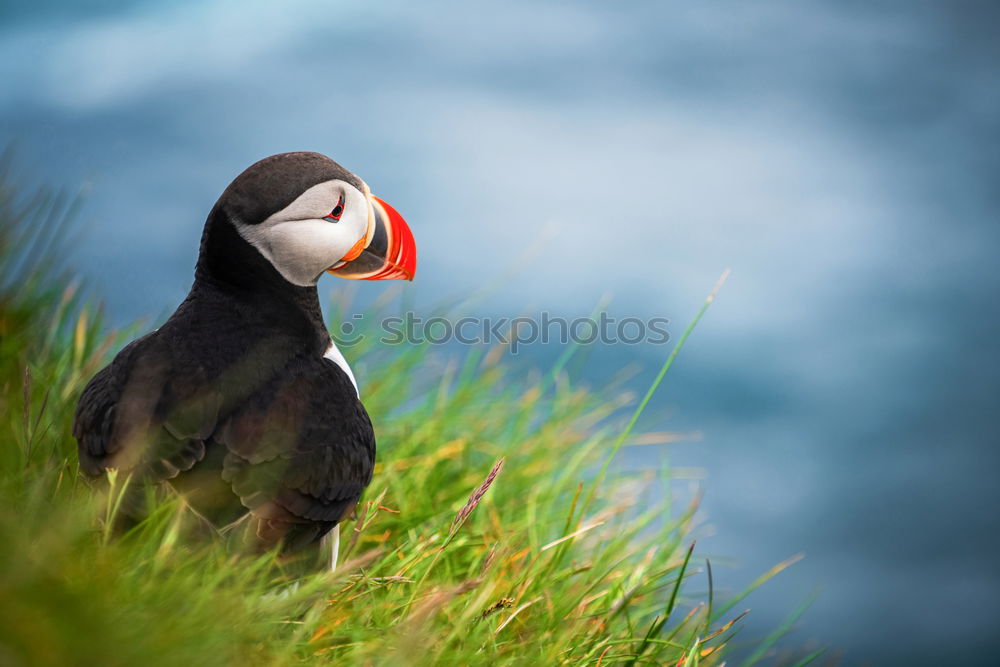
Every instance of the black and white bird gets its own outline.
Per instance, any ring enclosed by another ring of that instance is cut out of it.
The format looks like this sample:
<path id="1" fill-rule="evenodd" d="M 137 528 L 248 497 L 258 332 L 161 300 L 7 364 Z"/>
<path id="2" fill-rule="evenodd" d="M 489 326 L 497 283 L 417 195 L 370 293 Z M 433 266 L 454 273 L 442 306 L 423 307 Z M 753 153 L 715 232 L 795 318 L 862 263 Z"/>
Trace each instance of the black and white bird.
<path id="1" fill-rule="evenodd" d="M 317 293 L 317 280 L 326 273 L 353 280 L 413 279 L 417 253 L 411 230 L 395 209 L 371 194 L 365 182 L 330 159 L 317 153 L 299 152 L 274 155 L 252 165 L 228 186 L 206 218 L 192 290 L 163 326 L 127 345 L 82 391 L 73 425 L 82 473 L 98 477 L 113 469 L 131 474 L 133 484 L 173 487 L 184 495 L 191 507 L 218 527 L 244 525 L 257 544 L 294 550 L 329 537 L 331 568 L 336 565 L 336 525 L 353 509 L 373 474 L 376 440 L 352 371 L 325 328 Z"/>

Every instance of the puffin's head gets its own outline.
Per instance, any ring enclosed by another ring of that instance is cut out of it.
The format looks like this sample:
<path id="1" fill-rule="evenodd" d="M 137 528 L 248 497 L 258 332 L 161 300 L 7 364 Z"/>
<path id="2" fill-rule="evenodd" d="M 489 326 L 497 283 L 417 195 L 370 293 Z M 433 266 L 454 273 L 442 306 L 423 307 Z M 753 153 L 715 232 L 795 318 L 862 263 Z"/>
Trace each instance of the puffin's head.
<path id="1" fill-rule="evenodd" d="M 215 211 L 223 214 L 245 241 L 255 248 L 290 283 L 301 286 L 314 285 L 325 271 L 344 278 L 371 280 L 394 279 L 412 280 L 416 267 L 416 247 L 411 231 L 399 213 L 385 202 L 371 194 L 365 182 L 326 156 L 309 152 L 295 152 L 275 155 L 261 160 L 248 168 L 229 185 L 216 204 Z"/>

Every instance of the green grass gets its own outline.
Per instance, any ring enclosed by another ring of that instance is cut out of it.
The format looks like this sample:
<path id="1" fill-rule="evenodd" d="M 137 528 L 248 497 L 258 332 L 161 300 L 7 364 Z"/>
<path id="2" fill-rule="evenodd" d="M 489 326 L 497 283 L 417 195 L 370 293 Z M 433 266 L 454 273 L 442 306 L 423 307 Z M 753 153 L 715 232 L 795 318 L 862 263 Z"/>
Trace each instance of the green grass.
<path id="1" fill-rule="evenodd" d="M 462 358 L 439 360 L 425 347 L 383 347 L 369 340 L 350 350 L 378 436 L 378 469 L 356 516 L 343 526 L 341 564 L 336 573 L 294 574 L 273 555 L 230 554 L 223 543 L 186 538 L 184 504 L 177 498 L 157 505 L 150 517 L 124 535 L 112 534 L 109 521 L 125 480 L 117 479 L 109 491 L 94 490 L 79 477 L 70 426 L 76 399 L 85 382 L 134 332 L 106 332 L 97 310 L 85 304 L 63 270 L 63 249 L 50 247 L 53 227 L 66 224 L 72 204 L 51 196 L 22 196 L 0 184 L 0 509 L 0 665 L 175 665 L 339 663 L 346 664 L 721 664 L 728 640 L 738 628 L 737 596 L 721 601 L 692 539 L 696 501 L 678 509 L 670 506 L 669 470 L 624 473 L 610 462 L 632 438 L 636 422 L 691 330 L 687 331 L 637 408 L 617 389 L 594 393 L 574 385 L 563 369 L 574 350 L 569 347 L 548 373 L 524 372 L 506 359 L 501 348 L 470 348 Z M 788 564 L 762 575 L 754 588 Z M 761 642 L 761 653 L 776 640 L 772 635 Z"/>

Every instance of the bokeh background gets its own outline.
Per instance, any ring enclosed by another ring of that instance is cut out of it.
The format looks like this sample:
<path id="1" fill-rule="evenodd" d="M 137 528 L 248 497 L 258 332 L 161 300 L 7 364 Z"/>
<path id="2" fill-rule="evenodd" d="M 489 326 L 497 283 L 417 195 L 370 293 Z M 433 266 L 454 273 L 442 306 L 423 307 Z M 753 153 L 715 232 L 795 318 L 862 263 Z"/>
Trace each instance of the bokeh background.
<path id="1" fill-rule="evenodd" d="M 291 150 L 323 151 L 357 173 L 408 217 L 421 245 L 421 272 L 409 295 L 416 310 L 502 279 L 472 310 L 481 314 L 586 316 L 606 292 L 614 316 L 669 317 L 676 336 L 724 267 L 734 274 L 662 389 L 644 429 L 701 431 L 701 442 L 673 447 L 671 462 L 705 470 L 706 552 L 718 556 L 717 585 L 736 590 L 772 564 L 802 550 L 807 558 L 750 598 L 749 634 L 765 634 L 815 589 L 822 593 L 785 644 L 831 645 L 847 664 L 940 664 L 957 653 L 974 665 L 999 649 L 998 620 L 998 318 L 1000 227 L 1000 27 L 995 3 L 957 0 L 536 2 L 339 2 L 232 0 L 122 2 L 50 1 L 0 4 L 0 144 L 12 147 L 19 179 L 86 192 L 71 260 L 117 323 L 162 317 L 187 293 L 204 215 L 232 177 L 261 156 Z M 599 386 L 624 364 L 639 364 L 633 387 L 642 390 L 668 349 L 621 345 L 590 350 L 575 379 Z M 634 448 L 623 461 L 642 466 L 651 450 Z M 542 362 L 558 350 L 537 347 L 524 362 Z M 534 258 L 510 271 L 532 246 Z"/>

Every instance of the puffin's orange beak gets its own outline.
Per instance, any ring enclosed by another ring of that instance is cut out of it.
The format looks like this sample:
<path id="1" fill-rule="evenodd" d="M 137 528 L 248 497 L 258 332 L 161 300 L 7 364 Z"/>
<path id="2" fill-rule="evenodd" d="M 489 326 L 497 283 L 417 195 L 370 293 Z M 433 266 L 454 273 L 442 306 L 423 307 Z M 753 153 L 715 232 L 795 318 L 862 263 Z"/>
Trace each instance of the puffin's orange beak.
<path id="1" fill-rule="evenodd" d="M 342 262 L 350 262 L 357 258 L 363 252 L 368 241 L 367 235 L 356 242 L 340 260 Z"/>
<path id="2" fill-rule="evenodd" d="M 387 203 L 372 194 L 371 198 L 374 218 L 370 225 L 369 233 L 355 244 L 342 259 L 337 267 L 329 269 L 329 273 L 345 278 L 359 280 L 385 280 L 392 279 L 413 280 L 416 268 L 416 247 L 412 232 L 401 215 Z"/>

